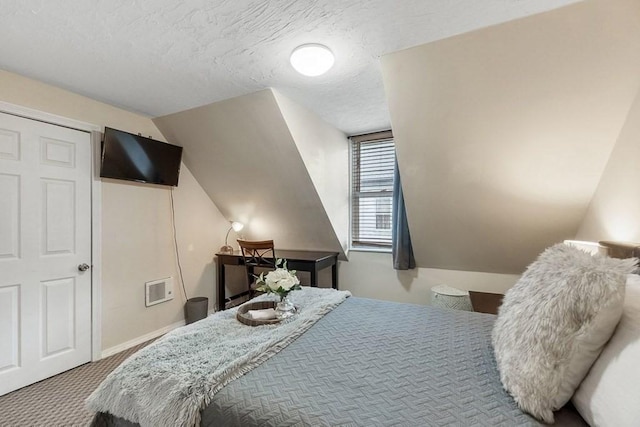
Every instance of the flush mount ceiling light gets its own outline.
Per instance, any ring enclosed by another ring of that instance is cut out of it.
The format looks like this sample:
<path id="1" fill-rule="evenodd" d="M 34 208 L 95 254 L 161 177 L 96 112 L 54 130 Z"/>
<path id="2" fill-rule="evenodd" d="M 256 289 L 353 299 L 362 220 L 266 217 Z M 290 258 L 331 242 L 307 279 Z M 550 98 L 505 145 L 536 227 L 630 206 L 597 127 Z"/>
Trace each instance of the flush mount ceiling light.
<path id="1" fill-rule="evenodd" d="M 296 71 L 306 76 L 318 76 L 327 72 L 333 65 L 335 60 L 333 54 L 329 48 L 320 44 L 303 44 L 292 51 L 290 58 L 291 64 Z"/>

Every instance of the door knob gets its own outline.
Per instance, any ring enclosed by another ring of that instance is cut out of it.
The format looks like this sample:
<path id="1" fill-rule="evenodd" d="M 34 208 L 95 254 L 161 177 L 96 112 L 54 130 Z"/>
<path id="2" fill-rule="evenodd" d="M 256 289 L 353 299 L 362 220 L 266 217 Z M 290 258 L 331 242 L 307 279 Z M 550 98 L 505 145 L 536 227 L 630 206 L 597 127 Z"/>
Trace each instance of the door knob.
<path id="1" fill-rule="evenodd" d="M 82 272 L 83 272 L 89 269 L 91 267 L 88 264 L 84 263 L 79 265 L 78 266 L 78 270 Z"/>

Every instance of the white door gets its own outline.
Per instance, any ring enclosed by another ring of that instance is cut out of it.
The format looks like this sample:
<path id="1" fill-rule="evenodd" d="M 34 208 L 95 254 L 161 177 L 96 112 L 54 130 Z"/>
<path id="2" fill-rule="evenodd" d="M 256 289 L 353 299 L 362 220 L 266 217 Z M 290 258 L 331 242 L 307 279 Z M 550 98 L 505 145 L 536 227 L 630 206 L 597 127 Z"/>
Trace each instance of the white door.
<path id="1" fill-rule="evenodd" d="M 91 272 L 78 270 L 81 264 L 91 265 L 91 146 L 89 133 L 0 113 L 0 395 L 88 362 L 91 358 Z"/>

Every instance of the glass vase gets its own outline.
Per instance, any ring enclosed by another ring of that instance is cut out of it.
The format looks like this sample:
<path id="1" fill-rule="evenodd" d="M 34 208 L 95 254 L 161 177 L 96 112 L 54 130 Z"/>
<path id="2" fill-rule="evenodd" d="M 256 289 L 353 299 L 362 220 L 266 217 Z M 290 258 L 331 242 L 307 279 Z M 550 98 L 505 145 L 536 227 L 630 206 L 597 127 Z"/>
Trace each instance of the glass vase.
<path id="1" fill-rule="evenodd" d="M 284 319 L 288 318 L 292 316 L 296 313 L 296 309 L 293 303 L 288 295 L 280 296 L 280 302 L 277 303 L 275 311 L 278 318 L 280 319 Z"/>

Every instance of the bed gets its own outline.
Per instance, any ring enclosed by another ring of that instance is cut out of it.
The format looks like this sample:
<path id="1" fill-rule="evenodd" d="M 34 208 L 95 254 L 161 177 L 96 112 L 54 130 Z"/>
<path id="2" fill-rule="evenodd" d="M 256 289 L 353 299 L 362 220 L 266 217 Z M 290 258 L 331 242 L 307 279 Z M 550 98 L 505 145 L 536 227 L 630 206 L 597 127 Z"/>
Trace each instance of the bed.
<path id="1" fill-rule="evenodd" d="M 501 384 L 491 344 L 491 332 L 496 315 L 468 312 L 350 297 L 336 307 L 285 348 L 242 376 L 228 383 L 216 393 L 201 412 L 201 426 L 389 426 L 393 425 L 430 426 L 536 426 L 542 424 L 520 410 Z M 567 426 L 587 425 L 570 405 L 556 413 L 556 425 Z M 96 426 L 131 426 L 136 424 L 108 413 L 98 413 L 92 424 Z"/>

